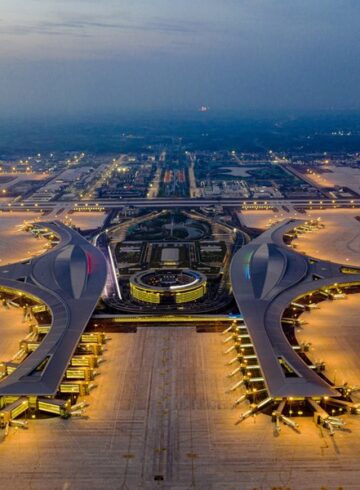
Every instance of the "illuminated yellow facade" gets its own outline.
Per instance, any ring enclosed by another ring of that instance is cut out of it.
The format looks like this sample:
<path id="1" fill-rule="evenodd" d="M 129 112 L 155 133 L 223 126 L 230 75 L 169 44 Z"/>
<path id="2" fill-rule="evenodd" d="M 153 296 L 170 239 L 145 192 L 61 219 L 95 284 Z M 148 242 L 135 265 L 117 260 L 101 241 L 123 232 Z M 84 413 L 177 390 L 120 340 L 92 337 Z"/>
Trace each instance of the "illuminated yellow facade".
<path id="1" fill-rule="evenodd" d="M 177 304 L 185 303 L 198 300 L 206 294 L 207 286 L 206 276 L 196 271 L 186 270 L 171 271 L 180 275 L 178 276 L 186 277 L 188 281 L 183 284 L 161 285 L 148 284 L 143 279 L 149 275 L 162 274 L 162 270 L 156 271 L 148 271 L 135 274 L 130 280 L 130 292 L 132 297 L 139 301 L 155 304 L 161 304 L 167 300 L 172 299 Z"/>
<path id="2" fill-rule="evenodd" d="M 140 301 L 157 304 L 160 304 L 160 294 L 159 292 L 155 292 L 150 289 L 133 284 L 130 284 L 130 288 L 131 294 L 134 298 Z"/>
<path id="3" fill-rule="evenodd" d="M 186 291 L 177 292 L 175 296 L 176 300 L 176 303 L 186 303 L 188 302 L 197 300 L 204 296 L 206 292 L 206 282 L 205 282 L 199 285 L 199 287 Z"/>

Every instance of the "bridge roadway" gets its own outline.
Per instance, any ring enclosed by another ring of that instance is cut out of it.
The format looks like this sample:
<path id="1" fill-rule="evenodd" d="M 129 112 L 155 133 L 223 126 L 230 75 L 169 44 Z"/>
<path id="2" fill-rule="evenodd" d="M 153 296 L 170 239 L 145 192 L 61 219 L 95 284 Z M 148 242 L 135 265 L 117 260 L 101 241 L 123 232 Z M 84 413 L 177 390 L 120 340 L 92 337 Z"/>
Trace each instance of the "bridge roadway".
<path id="1" fill-rule="evenodd" d="M 133 198 L 113 200 L 102 200 L 104 199 L 81 201 L 62 201 L 56 200 L 42 203 L 32 201 L 31 199 L 20 202 L 12 203 L 4 203 L 0 204 L 0 210 L 38 210 L 43 209 L 50 210 L 63 209 L 67 210 L 74 209 L 114 209 L 126 206 L 154 208 L 203 207 L 218 205 L 229 207 L 238 207 L 247 206 L 253 208 L 267 206 L 279 207 L 285 205 L 285 206 L 324 207 L 360 207 L 360 198 L 346 199 L 273 199 L 262 200 L 256 199 L 241 199 L 237 198 L 231 199 L 215 198 L 211 199 L 197 198 L 180 198 L 173 197 L 169 198 L 156 198 L 152 199 L 144 198 Z"/>
<path id="2" fill-rule="evenodd" d="M 132 316 L 121 314 L 105 314 L 101 313 L 99 314 L 95 314 L 92 318 L 96 320 L 111 320 L 116 323 L 171 323 L 191 323 L 222 322 L 243 321 L 242 315 L 236 314 L 202 314 L 180 315 L 145 315 L 130 315 Z"/>

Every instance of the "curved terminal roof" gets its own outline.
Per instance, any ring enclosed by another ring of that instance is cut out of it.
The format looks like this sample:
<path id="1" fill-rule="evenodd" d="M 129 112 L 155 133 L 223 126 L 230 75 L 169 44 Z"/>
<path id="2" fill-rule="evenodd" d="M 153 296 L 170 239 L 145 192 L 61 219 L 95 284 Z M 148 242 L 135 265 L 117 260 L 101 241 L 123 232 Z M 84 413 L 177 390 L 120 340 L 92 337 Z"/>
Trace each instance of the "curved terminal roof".
<path id="1" fill-rule="evenodd" d="M 335 390 L 311 369 L 307 365 L 293 349 L 284 333 L 281 320 L 284 312 L 294 299 L 314 290 L 323 289 L 336 283 L 360 282 L 360 274 L 344 275 L 339 264 L 312 259 L 296 252 L 284 244 L 283 236 L 296 227 L 304 224 L 303 220 L 288 220 L 265 232 L 240 250 L 234 255 L 231 265 L 231 281 L 235 298 L 249 332 L 265 381 L 270 396 L 274 398 L 279 397 L 302 397 L 335 396 L 340 394 Z M 286 377 L 279 361 L 287 363 L 295 373 L 295 377 Z"/>
<path id="2" fill-rule="evenodd" d="M 36 351 L 29 355 L 16 370 L 0 382 L 0 395 L 55 395 L 61 381 L 82 334 L 96 306 L 105 284 L 107 269 L 105 258 L 100 251 L 93 246 L 77 232 L 59 222 L 36 223 L 35 227 L 45 232 L 49 230 L 60 238 L 58 245 L 42 256 L 21 263 L 0 267 L 0 287 L 6 287 L 36 297 L 47 305 L 52 315 L 52 327 Z M 36 369 L 46 361 L 45 369 L 40 370 Z"/>

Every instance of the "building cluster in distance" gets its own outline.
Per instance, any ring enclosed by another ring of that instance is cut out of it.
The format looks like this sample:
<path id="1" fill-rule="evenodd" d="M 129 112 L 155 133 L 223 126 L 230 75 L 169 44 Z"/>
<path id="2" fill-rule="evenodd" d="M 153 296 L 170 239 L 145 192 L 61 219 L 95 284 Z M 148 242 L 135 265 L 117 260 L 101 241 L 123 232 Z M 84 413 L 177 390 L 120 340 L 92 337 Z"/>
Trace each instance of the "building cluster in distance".
<path id="1" fill-rule="evenodd" d="M 42 205 L 50 201 L 68 201 L 110 200 L 142 197 L 155 198 L 159 197 L 236 198 L 244 200 L 259 199 L 310 199 L 359 197 L 360 187 L 352 177 L 358 173 L 359 154 L 300 154 L 288 155 L 271 152 L 255 154 L 230 151 L 197 151 L 193 152 L 169 149 L 163 151 L 107 157 L 81 153 L 38 155 L 0 162 L 0 202 L 11 203 L 21 199 L 23 203 Z"/>

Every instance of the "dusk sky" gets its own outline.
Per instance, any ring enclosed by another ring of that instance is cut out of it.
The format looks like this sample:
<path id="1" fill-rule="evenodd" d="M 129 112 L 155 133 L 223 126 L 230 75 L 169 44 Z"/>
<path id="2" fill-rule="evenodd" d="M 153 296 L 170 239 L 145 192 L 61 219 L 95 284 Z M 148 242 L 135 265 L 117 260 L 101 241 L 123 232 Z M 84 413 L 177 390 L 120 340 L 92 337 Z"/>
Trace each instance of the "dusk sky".
<path id="1" fill-rule="evenodd" d="M 1 0 L 0 13 L 0 110 L 7 114 L 104 112 L 146 109 L 177 110 L 196 110 L 199 105 L 207 104 L 216 112 L 231 109 L 240 112 L 250 110 L 299 110 L 360 109 L 360 0 L 66 0 Z"/>

